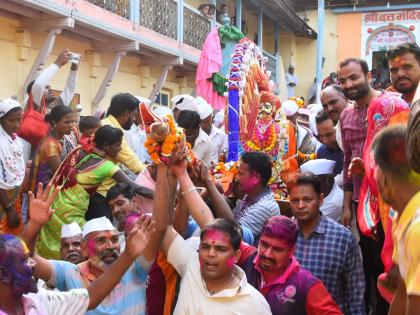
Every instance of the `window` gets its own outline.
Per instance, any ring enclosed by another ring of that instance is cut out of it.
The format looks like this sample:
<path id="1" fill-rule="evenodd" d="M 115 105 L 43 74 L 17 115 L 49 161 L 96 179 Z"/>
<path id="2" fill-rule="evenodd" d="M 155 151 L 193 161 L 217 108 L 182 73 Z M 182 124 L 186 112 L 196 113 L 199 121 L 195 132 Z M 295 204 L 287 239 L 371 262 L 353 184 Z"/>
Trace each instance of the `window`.
<path id="1" fill-rule="evenodd" d="M 161 90 L 157 95 L 155 100 L 155 104 L 163 106 L 165 106 L 169 107 L 170 97 L 170 92 L 168 91 Z"/>

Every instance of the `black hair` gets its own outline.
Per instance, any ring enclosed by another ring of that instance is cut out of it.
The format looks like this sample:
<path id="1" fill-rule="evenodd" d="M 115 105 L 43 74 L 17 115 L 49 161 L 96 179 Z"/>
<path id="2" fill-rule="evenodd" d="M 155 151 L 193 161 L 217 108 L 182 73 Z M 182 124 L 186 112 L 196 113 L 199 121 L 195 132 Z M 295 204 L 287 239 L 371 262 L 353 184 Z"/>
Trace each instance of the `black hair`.
<path id="1" fill-rule="evenodd" d="M 139 101 L 136 97 L 129 93 L 121 93 L 114 95 L 111 100 L 111 102 L 106 115 L 107 116 L 111 115 L 115 117 L 120 117 L 126 112 L 132 112 L 137 109 L 139 105 Z"/>
<path id="2" fill-rule="evenodd" d="M 96 131 L 95 136 L 95 143 L 97 148 L 102 149 L 103 149 L 105 145 L 111 145 L 116 143 L 122 140 L 123 134 L 123 133 L 119 128 L 115 128 L 108 125 L 106 125 L 101 127 Z"/>
<path id="3" fill-rule="evenodd" d="M 241 160 L 242 162 L 247 164 L 251 170 L 257 172 L 261 177 L 263 187 L 267 185 L 272 175 L 272 161 L 269 155 L 265 153 L 261 152 L 247 152 L 242 155 Z"/>
<path id="4" fill-rule="evenodd" d="M 58 122 L 65 116 L 69 114 L 74 114 L 73 110 L 68 106 L 62 105 L 57 105 L 52 109 L 50 113 L 45 115 L 44 120 L 50 124 L 51 125 Z"/>
<path id="5" fill-rule="evenodd" d="M 367 63 L 365 60 L 358 58 L 348 58 L 339 63 L 339 67 L 340 69 L 350 64 L 350 63 L 354 63 L 359 64 L 365 76 L 366 75 L 369 73 L 369 68 Z"/>
<path id="6" fill-rule="evenodd" d="M 219 218 L 214 220 L 210 223 L 205 226 L 201 231 L 200 236 L 200 240 L 201 242 L 205 234 L 205 233 L 211 230 L 217 230 L 226 233 L 229 237 L 232 246 L 235 252 L 240 248 L 242 231 L 240 227 L 237 223 L 227 219 Z"/>
<path id="7" fill-rule="evenodd" d="M 372 149 L 374 153 L 374 157 L 377 164 L 380 169 L 396 178 L 405 179 L 407 178 L 412 169 L 409 164 L 406 149 L 407 146 L 406 141 L 406 135 L 407 127 L 400 125 L 395 126 L 383 129 L 375 138 L 372 144 Z"/>
<path id="8" fill-rule="evenodd" d="M 387 60 L 391 60 L 397 57 L 405 54 L 410 53 L 414 54 L 415 58 L 420 65 L 420 50 L 419 46 L 415 43 L 403 43 L 394 48 L 387 51 L 386 56 Z"/>
<path id="9" fill-rule="evenodd" d="M 315 118 L 316 124 L 320 124 L 328 120 L 332 120 L 331 119 L 326 111 L 322 110 L 319 112 L 318 112 Z"/>
<path id="10" fill-rule="evenodd" d="M 79 130 L 82 132 L 86 130 L 94 128 L 99 125 L 100 125 L 100 120 L 98 117 L 94 116 L 85 116 L 80 118 L 79 126 Z"/>
<path id="11" fill-rule="evenodd" d="M 126 198 L 130 200 L 132 200 L 134 196 L 134 191 L 131 187 L 131 186 L 125 183 L 118 183 L 111 187 L 108 191 L 106 197 L 106 202 L 108 202 L 113 199 L 120 195 L 122 195 Z"/>
<path id="12" fill-rule="evenodd" d="M 291 189 L 297 186 L 305 185 L 309 185 L 313 187 L 313 188 L 317 194 L 318 195 L 320 195 L 322 191 L 321 188 L 321 183 L 318 177 L 312 173 L 310 172 L 301 172 L 292 177 L 291 179 L 287 181 L 287 188 L 290 195 L 290 193 Z"/>
<path id="13" fill-rule="evenodd" d="M 195 130 L 199 128 L 200 127 L 200 123 L 201 121 L 200 116 L 197 112 L 189 110 L 182 110 L 179 114 L 177 124 L 181 127 L 185 129 L 190 129 Z"/>
<path id="14" fill-rule="evenodd" d="M 34 80 L 32 81 L 31 81 L 28 85 L 26 90 L 28 95 L 31 93 L 33 85 L 35 82 L 35 80 Z"/>

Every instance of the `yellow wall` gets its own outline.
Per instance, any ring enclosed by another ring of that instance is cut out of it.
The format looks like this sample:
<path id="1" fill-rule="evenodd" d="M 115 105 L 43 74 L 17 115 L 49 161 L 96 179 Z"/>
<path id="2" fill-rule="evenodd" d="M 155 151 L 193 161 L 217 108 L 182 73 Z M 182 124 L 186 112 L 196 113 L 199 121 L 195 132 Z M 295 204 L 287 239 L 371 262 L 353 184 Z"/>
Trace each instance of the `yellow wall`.
<path id="1" fill-rule="evenodd" d="M 361 37 L 362 17 L 362 13 L 356 12 L 343 14 L 338 15 L 337 27 L 338 39 L 338 62 L 347 58 L 352 57 L 360 57 L 361 51 Z"/>
<path id="2" fill-rule="evenodd" d="M 47 32 L 26 32 L 24 36 L 18 33 L 19 27 L 19 21 L 7 18 L 0 17 L 0 67 L 2 74 L 0 78 L 0 99 L 14 95 L 20 95 L 20 91 L 28 73 L 46 37 Z M 113 59 L 113 54 L 107 53 L 97 53 L 99 60 L 92 57 L 92 48 L 89 43 L 74 39 L 63 34 L 56 39 L 52 53 L 47 59 L 46 65 L 53 63 L 61 51 L 67 48 L 82 55 L 76 89 L 76 93 L 80 93 L 80 102 L 83 107 L 83 114 L 91 114 L 91 103 Z M 148 97 L 161 72 L 161 66 L 152 66 L 148 69 L 149 65 L 141 63 L 140 57 L 135 55 L 129 55 L 122 58 L 120 66 L 108 91 L 100 105 L 104 110 L 108 107 L 111 97 L 118 92 L 127 92 L 137 95 Z M 182 79 L 175 78 L 175 74 L 172 70 L 163 87 L 171 90 L 172 96 L 181 93 L 192 93 L 194 77 L 187 78 L 187 85 L 182 82 L 183 88 L 180 87 Z M 53 89 L 62 90 L 67 77 L 70 65 L 65 65 L 52 80 L 51 85 Z M 95 60 L 99 63 L 95 67 Z"/>

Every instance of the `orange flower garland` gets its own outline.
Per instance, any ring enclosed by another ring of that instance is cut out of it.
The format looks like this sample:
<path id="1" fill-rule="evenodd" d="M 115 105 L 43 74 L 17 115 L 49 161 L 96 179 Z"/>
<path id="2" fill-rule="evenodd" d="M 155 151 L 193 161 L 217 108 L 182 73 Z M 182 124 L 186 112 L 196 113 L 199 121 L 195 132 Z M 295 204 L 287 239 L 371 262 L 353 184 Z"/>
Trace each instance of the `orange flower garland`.
<path id="1" fill-rule="evenodd" d="M 171 155 L 175 146 L 175 144 L 182 140 L 185 136 L 182 130 L 176 126 L 172 118 L 169 114 L 165 119 L 165 123 L 167 123 L 169 127 L 170 135 L 166 136 L 163 142 L 158 142 L 152 139 L 148 136 L 144 144 L 150 157 L 155 164 L 168 163 Z"/>

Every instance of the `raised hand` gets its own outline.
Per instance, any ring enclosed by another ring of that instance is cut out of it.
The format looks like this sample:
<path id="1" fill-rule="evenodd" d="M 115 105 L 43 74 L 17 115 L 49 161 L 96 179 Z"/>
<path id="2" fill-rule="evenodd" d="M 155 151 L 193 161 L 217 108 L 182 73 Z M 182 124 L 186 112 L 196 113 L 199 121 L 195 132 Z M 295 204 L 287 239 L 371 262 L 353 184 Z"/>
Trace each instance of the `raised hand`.
<path id="1" fill-rule="evenodd" d="M 55 64 L 59 67 L 61 67 L 65 65 L 69 60 L 71 56 L 68 49 L 65 49 L 65 50 L 61 52 L 59 56 L 57 58 Z"/>
<path id="2" fill-rule="evenodd" d="M 52 185 L 53 184 L 49 183 L 44 191 L 43 184 L 39 182 L 36 197 L 34 195 L 30 190 L 29 194 L 29 207 L 30 221 L 42 225 L 46 224 L 50 219 L 55 210 L 51 209 L 51 205 L 53 201 L 58 194 L 59 190 L 57 189 L 51 194 Z"/>
<path id="3" fill-rule="evenodd" d="M 188 164 L 186 158 L 188 155 L 188 149 L 185 143 L 185 141 L 180 141 L 182 142 L 177 143 L 173 152 L 171 156 L 169 164 L 170 166 L 171 172 L 176 176 L 178 176 L 182 174 L 186 171 L 187 165 Z"/>
<path id="4" fill-rule="evenodd" d="M 155 224 L 151 217 L 147 215 L 142 215 L 137 221 L 135 225 L 128 235 L 126 239 L 126 244 L 125 251 L 128 255 L 134 259 L 141 255 L 148 244 L 150 239 L 151 234 L 155 231 Z"/>

